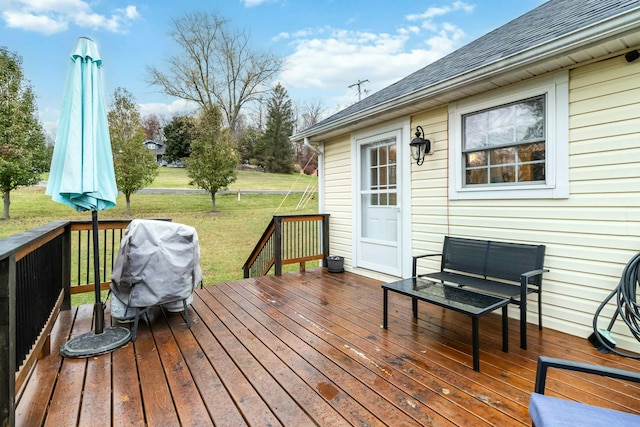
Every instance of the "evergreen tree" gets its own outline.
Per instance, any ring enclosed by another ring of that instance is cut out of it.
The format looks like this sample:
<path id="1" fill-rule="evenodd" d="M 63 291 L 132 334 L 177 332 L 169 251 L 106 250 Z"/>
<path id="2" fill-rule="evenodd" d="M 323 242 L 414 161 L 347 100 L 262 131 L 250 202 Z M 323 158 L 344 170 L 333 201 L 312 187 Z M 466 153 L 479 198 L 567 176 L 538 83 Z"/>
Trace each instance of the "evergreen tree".
<path id="1" fill-rule="evenodd" d="M 197 122 L 196 136 L 191 145 L 191 156 L 186 160 L 187 172 L 192 184 L 210 193 L 212 202 L 212 211 L 216 212 L 216 192 L 227 188 L 236 178 L 237 157 L 229 130 L 221 130 L 222 117 L 218 108 L 203 110 Z"/>
<path id="2" fill-rule="evenodd" d="M 293 161 L 293 148 L 289 138 L 293 134 L 294 120 L 294 116 L 291 102 L 286 90 L 282 85 L 278 84 L 274 89 L 272 96 L 268 99 L 266 129 L 257 149 L 258 158 L 269 172 L 278 173 L 290 173 L 294 170 Z"/>
<path id="3" fill-rule="evenodd" d="M 3 219 L 9 219 L 10 192 L 21 186 L 27 186 L 35 184 L 39 181 L 41 174 L 49 168 L 49 152 L 46 147 L 43 129 L 37 119 L 36 111 L 35 98 L 31 87 L 24 78 L 21 57 L 0 47 L 0 190 L 4 202 Z"/>
<path id="4" fill-rule="evenodd" d="M 195 135 L 195 121 L 192 117 L 186 116 L 175 116 L 164 128 L 164 134 L 166 141 L 166 146 L 164 158 L 170 163 L 177 161 L 183 161 L 191 155 L 191 143 Z"/>
<path id="5" fill-rule="evenodd" d="M 109 129 L 114 159 L 114 167 L 117 187 L 125 195 L 126 205 L 126 215 L 130 216 L 130 198 L 133 193 L 153 182 L 158 173 L 158 165 L 155 160 L 155 155 L 143 145 L 146 138 L 145 132 L 137 106 L 131 93 L 122 88 L 115 88 L 112 106 L 108 114 Z"/>

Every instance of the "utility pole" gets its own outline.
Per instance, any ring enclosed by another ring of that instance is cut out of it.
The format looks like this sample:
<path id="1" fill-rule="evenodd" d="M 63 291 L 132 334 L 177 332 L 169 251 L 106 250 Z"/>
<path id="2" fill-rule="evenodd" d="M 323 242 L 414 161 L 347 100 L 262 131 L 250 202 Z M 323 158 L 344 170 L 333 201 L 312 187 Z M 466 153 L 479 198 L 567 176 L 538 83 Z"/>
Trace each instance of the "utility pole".
<path id="1" fill-rule="evenodd" d="M 352 88 L 356 86 L 357 86 L 358 96 L 360 102 L 361 99 L 362 92 L 361 88 L 361 85 L 370 81 L 367 79 L 364 80 L 359 80 L 355 83 L 351 85 L 348 86 L 348 88 Z"/>

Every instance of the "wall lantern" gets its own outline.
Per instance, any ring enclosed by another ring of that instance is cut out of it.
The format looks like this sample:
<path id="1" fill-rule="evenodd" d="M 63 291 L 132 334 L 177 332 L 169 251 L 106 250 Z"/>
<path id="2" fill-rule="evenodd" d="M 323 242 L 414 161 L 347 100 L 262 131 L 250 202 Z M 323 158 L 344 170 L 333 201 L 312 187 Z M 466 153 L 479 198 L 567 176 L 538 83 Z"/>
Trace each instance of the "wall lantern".
<path id="1" fill-rule="evenodd" d="M 417 126 L 415 134 L 416 137 L 410 142 L 411 154 L 417 165 L 423 165 L 425 155 L 431 151 L 431 144 L 430 140 L 424 138 L 424 132 L 422 126 Z"/>
<path id="2" fill-rule="evenodd" d="M 628 52 L 625 54 L 625 58 L 628 63 L 630 63 L 640 58 L 640 52 L 637 50 L 631 50 L 633 51 Z"/>

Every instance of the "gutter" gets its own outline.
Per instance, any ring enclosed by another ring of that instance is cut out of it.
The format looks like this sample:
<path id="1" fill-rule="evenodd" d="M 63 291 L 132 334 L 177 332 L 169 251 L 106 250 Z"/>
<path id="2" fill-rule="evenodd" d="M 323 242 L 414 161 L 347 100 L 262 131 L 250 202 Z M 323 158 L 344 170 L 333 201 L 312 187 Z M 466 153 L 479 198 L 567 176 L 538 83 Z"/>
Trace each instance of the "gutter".
<path id="1" fill-rule="evenodd" d="M 447 80 L 409 94 L 403 95 L 395 99 L 368 109 L 363 110 L 333 122 L 293 136 L 292 140 L 308 139 L 346 126 L 374 115 L 380 114 L 407 106 L 429 97 L 434 97 L 438 95 L 493 76 L 505 73 L 546 60 L 557 58 L 571 53 L 626 34 L 638 30 L 638 22 L 640 22 L 640 8 L 621 15 L 616 16 L 552 40 L 542 45 L 535 46 L 508 57 L 503 58 Z"/>

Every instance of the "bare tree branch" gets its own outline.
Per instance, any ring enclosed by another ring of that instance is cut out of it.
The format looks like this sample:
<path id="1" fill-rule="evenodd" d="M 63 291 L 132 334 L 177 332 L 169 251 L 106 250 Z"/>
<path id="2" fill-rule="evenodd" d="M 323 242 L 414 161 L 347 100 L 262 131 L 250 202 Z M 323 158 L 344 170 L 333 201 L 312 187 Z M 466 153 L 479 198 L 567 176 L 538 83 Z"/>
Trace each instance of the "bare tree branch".
<path id="1" fill-rule="evenodd" d="M 255 50 L 250 45 L 250 38 L 247 32 L 230 28 L 227 20 L 215 14 L 197 12 L 172 21 L 171 37 L 180 47 L 181 54 L 166 58 L 166 72 L 154 67 L 148 67 L 149 79 L 150 83 L 161 87 L 166 94 L 197 103 L 201 107 L 208 110 L 215 106 L 219 107 L 229 128 L 234 134 L 244 106 L 258 97 L 261 93 L 270 92 L 269 83 L 281 69 L 283 61 L 280 57 Z"/>

